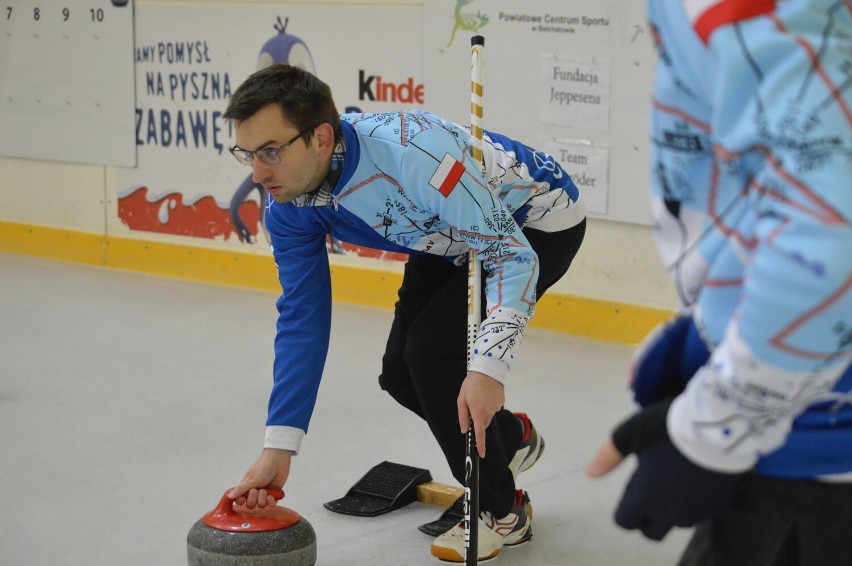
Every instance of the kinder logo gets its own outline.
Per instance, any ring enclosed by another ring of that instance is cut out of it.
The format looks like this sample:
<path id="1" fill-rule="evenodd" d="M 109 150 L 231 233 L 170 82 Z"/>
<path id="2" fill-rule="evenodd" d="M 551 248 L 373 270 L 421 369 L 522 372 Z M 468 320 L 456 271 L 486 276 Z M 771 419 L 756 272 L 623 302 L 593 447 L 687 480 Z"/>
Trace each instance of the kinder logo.
<path id="1" fill-rule="evenodd" d="M 413 77 L 409 77 L 406 82 L 396 83 L 385 81 L 380 75 L 367 75 L 363 69 L 359 71 L 359 100 L 366 100 L 384 102 L 424 104 L 424 84 L 415 85 Z"/>

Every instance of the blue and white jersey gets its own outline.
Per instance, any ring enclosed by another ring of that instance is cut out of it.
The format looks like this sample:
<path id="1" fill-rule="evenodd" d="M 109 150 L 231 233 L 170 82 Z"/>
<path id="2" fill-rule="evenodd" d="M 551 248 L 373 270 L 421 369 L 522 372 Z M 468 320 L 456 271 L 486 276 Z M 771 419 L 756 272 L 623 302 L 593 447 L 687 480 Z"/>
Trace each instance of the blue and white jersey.
<path id="1" fill-rule="evenodd" d="M 538 259 L 520 228 L 524 226 L 550 232 L 572 228 L 586 217 L 578 189 L 558 163 L 550 156 L 498 134 L 485 132 L 483 147 L 484 168 L 472 158 L 468 131 L 424 110 L 375 114 L 352 114 L 341 116 L 345 153 L 340 178 L 330 190 L 305 195 L 288 204 L 270 203 L 265 218 L 283 292 L 278 302 L 279 314 L 275 344 L 274 385 L 270 401 L 266 446 L 296 450 L 308 426 L 323 369 L 329 341 L 331 295 L 326 235 L 349 243 L 382 250 L 412 254 L 433 254 L 457 261 L 473 247 L 487 275 L 485 287 L 486 309 L 469 368 L 505 382 L 516 349 L 536 304 L 535 289 L 539 270 Z"/>
<path id="2" fill-rule="evenodd" d="M 832 0 L 743 1 L 649 0 L 649 18 L 659 54 L 653 109 L 653 207 L 658 244 L 684 305 L 692 305 L 712 357 L 672 405 L 667 426 L 674 443 L 688 457 L 707 468 L 739 472 L 754 467 L 759 474 L 792 478 L 828 477 L 852 480 L 852 374 L 848 370 L 852 353 L 852 105 L 849 86 L 852 48 L 852 10 L 849 3 Z"/>

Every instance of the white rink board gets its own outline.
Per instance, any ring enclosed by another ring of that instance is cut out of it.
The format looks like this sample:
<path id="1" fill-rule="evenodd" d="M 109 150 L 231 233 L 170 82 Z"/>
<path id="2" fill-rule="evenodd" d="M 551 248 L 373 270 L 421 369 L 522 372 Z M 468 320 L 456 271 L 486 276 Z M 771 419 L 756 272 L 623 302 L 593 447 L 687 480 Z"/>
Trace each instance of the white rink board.
<path id="1" fill-rule="evenodd" d="M 136 147 L 134 133 L 135 90 L 133 0 L 3 0 L 0 4 L 0 133 L 0 155 L 90 164 L 136 166 Z"/>

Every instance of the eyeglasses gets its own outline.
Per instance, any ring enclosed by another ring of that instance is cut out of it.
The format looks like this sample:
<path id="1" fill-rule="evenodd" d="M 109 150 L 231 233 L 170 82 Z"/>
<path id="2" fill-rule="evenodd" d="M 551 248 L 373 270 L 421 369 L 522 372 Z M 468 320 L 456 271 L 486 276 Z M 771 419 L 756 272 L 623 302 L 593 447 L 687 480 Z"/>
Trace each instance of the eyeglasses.
<path id="1" fill-rule="evenodd" d="M 274 165 L 281 162 L 280 152 L 290 146 L 307 133 L 316 128 L 320 124 L 317 124 L 301 131 L 291 139 L 278 147 L 264 148 L 253 151 L 242 149 L 237 146 L 230 148 L 231 154 L 240 162 L 251 167 L 255 156 L 263 163 L 269 165 Z"/>

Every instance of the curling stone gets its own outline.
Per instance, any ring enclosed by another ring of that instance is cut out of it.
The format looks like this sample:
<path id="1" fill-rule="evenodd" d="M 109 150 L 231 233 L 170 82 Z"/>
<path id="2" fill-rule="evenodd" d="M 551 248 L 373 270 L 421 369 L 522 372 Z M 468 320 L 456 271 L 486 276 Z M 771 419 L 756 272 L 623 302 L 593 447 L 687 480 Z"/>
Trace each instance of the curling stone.
<path id="1" fill-rule="evenodd" d="M 291 509 L 281 506 L 250 510 L 244 507 L 237 507 L 228 496 L 228 489 L 214 509 L 205 515 L 192 526 L 187 537 L 187 554 L 189 566 L 315 566 L 317 554 L 315 531 L 307 520 Z M 283 490 L 267 488 L 267 492 L 277 500 L 283 499 Z"/>

